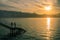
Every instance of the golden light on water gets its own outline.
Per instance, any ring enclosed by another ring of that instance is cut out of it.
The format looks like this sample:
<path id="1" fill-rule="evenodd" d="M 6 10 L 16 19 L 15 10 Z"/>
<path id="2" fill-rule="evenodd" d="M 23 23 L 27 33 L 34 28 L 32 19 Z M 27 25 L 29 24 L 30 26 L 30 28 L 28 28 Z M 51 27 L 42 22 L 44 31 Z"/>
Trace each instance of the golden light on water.
<path id="1" fill-rule="evenodd" d="M 50 18 L 47 18 L 47 28 L 49 31 L 50 27 Z"/>
<path id="2" fill-rule="evenodd" d="M 50 38 L 49 38 L 51 34 L 50 29 L 50 22 L 51 22 L 50 18 L 47 18 L 47 37 L 48 35 L 47 40 L 50 40 Z"/>

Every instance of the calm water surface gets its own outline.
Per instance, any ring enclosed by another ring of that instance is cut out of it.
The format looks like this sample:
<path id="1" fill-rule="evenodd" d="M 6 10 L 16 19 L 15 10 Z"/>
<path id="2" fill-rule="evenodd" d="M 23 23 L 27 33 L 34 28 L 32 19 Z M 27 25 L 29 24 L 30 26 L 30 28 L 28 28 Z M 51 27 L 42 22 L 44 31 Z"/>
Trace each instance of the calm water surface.
<path id="1" fill-rule="evenodd" d="M 60 18 L 1 18 L 0 20 L 1 22 L 6 24 L 9 25 L 10 25 L 11 22 L 16 22 L 17 26 L 18 27 L 22 28 L 28 31 L 24 34 L 24 37 L 26 37 L 26 39 L 24 39 L 22 38 L 21 40 L 60 40 Z M 30 38 L 27 39 L 27 38 L 27 34 Z M 3 31 L 2 33 L 4 33 Z M 19 40 L 21 39 L 17 39 Z"/>

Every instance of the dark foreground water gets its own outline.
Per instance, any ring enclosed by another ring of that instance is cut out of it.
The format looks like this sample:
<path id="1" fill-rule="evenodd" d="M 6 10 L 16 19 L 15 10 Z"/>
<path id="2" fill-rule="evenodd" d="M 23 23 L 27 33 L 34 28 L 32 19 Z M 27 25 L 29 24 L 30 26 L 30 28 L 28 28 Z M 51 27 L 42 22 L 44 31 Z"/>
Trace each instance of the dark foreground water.
<path id="1" fill-rule="evenodd" d="M 11 21 L 12 22 L 16 22 L 18 28 L 19 27 L 25 29 L 27 32 L 25 34 L 17 36 L 17 37 L 10 39 L 13 40 L 60 40 L 60 18 L 0 18 L 0 22 L 1 22 L 10 26 Z M 4 29 L 1 25 L 0 28 L 0 37 L 4 36 L 5 34 L 9 33 L 9 30 L 5 28 Z"/>

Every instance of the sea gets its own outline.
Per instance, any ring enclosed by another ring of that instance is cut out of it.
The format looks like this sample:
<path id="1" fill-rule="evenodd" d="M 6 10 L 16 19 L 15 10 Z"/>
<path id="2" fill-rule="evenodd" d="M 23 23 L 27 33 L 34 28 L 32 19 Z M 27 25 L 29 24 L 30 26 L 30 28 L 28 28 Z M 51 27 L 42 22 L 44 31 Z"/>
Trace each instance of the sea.
<path id="1" fill-rule="evenodd" d="M 0 18 L 0 22 L 5 24 L 11 26 L 11 22 L 15 22 L 16 23 L 16 27 L 21 28 L 22 28 L 27 31 L 23 34 L 22 34 L 10 39 L 11 40 L 60 40 L 60 18 L 52 18 L 48 17 L 46 18 Z M 0 25 L 0 38 L 1 38 L 5 35 L 9 33 L 10 30 Z"/>

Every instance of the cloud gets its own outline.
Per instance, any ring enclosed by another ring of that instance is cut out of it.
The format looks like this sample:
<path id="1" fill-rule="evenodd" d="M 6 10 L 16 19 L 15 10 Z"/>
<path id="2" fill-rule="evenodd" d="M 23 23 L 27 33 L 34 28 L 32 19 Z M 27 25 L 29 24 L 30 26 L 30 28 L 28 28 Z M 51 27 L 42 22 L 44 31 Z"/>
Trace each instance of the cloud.
<path id="1" fill-rule="evenodd" d="M 7 9 L 11 10 L 9 9 L 10 8 L 14 8 L 15 8 L 19 10 L 24 10 L 22 11 L 26 10 L 27 12 L 27 10 L 31 11 L 33 7 L 32 3 L 30 3 L 32 2 L 28 0 L 24 1 L 25 0 L 3 0 L 5 1 L 1 0 L 0 1 L 0 8 L 3 7 L 4 7 L 4 11 L 6 6 L 6 9 L 8 7 L 10 7 Z M 28 1 L 29 2 L 25 2 L 27 1 Z"/>
<path id="2" fill-rule="evenodd" d="M 48 5 L 48 4 L 50 2 L 50 3 L 53 3 L 55 5 L 55 3 L 57 3 L 57 0 L 53 0 L 54 1 L 50 0 L 49 2 L 48 0 L 0 0 L 0 9 L 3 9 L 4 8 L 4 10 L 7 8 L 8 10 L 13 10 L 13 11 L 15 10 L 18 11 L 18 10 L 20 11 L 21 10 L 21 11 L 26 11 L 26 12 L 38 12 L 37 10 L 41 11 L 44 6 Z M 15 9 L 13 10 L 13 9 Z"/>

